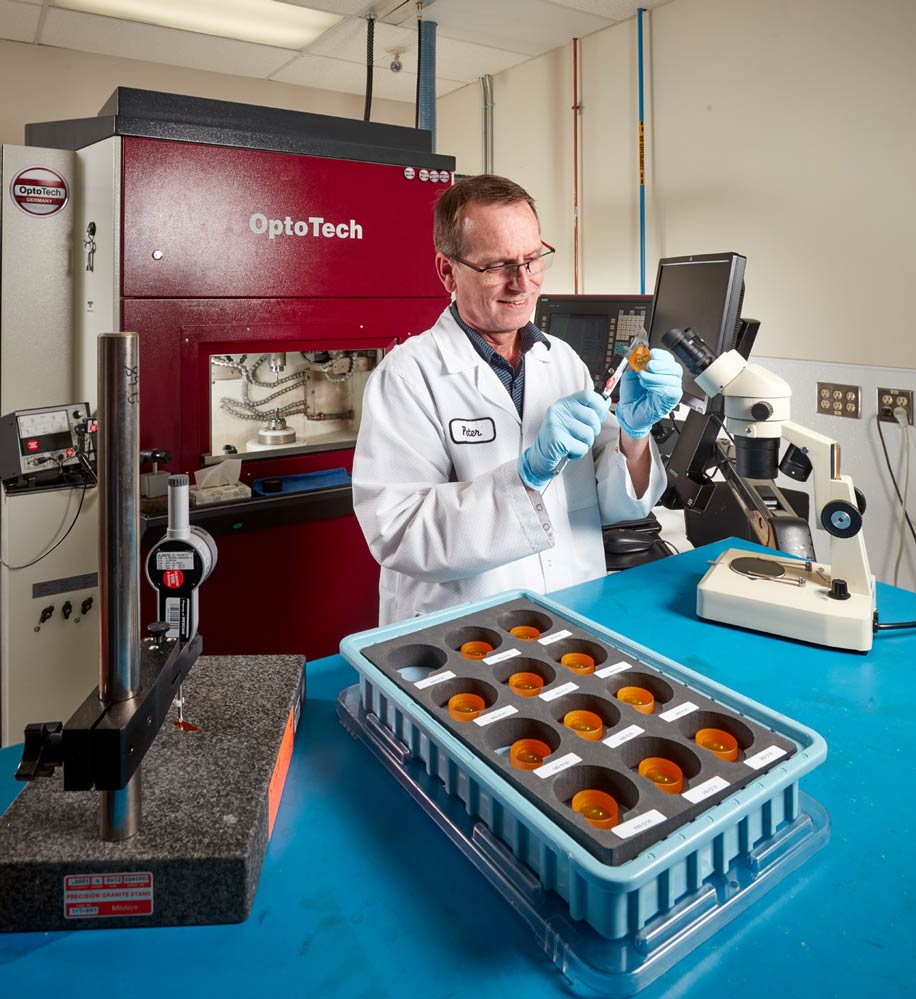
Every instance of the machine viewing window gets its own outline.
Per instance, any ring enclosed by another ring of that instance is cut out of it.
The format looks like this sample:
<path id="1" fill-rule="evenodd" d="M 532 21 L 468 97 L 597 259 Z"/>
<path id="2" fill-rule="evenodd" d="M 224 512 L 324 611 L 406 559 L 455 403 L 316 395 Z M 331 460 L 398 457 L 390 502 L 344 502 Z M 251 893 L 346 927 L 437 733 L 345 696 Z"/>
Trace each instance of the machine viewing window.
<path id="1" fill-rule="evenodd" d="M 734 252 L 660 259 L 649 329 L 650 346 L 660 348 L 662 336 L 671 328 L 693 328 L 716 356 L 735 347 L 744 290 L 745 257 Z M 706 412 L 707 398 L 690 374 L 685 369 L 683 402 L 702 413 Z"/>
<path id="2" fill-rule="evenodd" d="M 308 450 L 328 450 L 354 446 L 361 416 L 362 398 L 367 379 L 384 354 L 382 349 L 343 350 L 338 343 L 334 349 L 321 350 L 270 352 L 256 354 L 230 353 L 210 355 L 210 453 L 214 455 L 237 454 L 243 457 L 247 454 L 283 449 Z"/>
<path id="3" fill-rule="evenodd" d="M 585 363 L 598 386 L 614 354 L 623 352 L 632 339 L 644 328 L 651 301 L 650 296 L 624 295 L 595 296 L 589 295 L 540 296 L 535 312 L 535 322 L 541 330 L 569 343 Z"/>

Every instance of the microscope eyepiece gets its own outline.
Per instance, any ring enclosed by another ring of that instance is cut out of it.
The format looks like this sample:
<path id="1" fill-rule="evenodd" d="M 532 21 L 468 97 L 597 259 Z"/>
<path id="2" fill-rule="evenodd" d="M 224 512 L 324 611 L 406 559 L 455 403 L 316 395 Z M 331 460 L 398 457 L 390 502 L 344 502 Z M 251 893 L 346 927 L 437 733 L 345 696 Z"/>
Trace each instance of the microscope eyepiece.
<path id="1" fill-rule="evenodd" d="M 715 356 L 692 327 L 685 330 L 672 328 L 662 335 L 662 345 L 672 352 L 684 365 L 692 375 L 697 375 L 703 372 L 715 360 Z"/>

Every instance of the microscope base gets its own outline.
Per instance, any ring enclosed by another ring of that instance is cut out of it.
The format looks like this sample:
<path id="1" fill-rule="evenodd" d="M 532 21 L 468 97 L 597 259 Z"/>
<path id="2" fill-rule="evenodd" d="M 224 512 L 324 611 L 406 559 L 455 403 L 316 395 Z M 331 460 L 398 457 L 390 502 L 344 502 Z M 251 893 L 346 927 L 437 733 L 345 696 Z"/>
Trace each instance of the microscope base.
<path id="1" fill-rule="evenodd" d="M 103 842 L 98 835 L 99 794 L 93 791 L 65 792 L 59 775 L 27 785 L 0 819 L 0 931 L 64 930 L 166 926 L 241 922 L 249 914 L 287 770 L 304 691 L 303 659 L 297 656 L 252 656 L 244 657 L 200 657 L 184 686 L 184 718 L 198 729 L 182 731 L 173 724 L 179 715 L 174 705 L 141 766 L 143 816 L 139 833 L 123 842 Z"/>
<path id="2" fill-rule="evenodd" d="M 874 589 L 867 595 L 852 593 L 845 601 L 829 597 L 831 572 L 829 564 L 812 563 L 806 572 L 806 563 L 780 554 L 733 549 L 728 549 L 720 554 L 697 586 L 697 614 L 702 618 L 825 646 L 863 652 L 871 648 L 873 639 Z M 764 561 L 760 574 L 748 575 L 733 567 L 732 563 L 745 564 L 754 560 Z M 783 574 L 778 577 L 765 575 L 766 571 Z M 791 581 L 804 578 L 804 586 Z"/>

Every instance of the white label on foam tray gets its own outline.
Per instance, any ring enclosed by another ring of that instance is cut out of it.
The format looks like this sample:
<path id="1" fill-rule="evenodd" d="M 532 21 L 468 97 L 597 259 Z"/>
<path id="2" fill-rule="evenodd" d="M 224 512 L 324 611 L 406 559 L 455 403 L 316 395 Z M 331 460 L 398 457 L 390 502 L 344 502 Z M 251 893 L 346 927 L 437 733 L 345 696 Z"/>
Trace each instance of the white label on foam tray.
<path id="1" fill-rule="evenodd" d="M 728 787 L 729 782 L 720 776 L 716 776 L 693 788 L 683 793 L 682 797 L 693 803 L 699 802 L 711 796 L 724 788 Z"/>
<path id="2" fill-rule="evenodd" d="M 687 715 L 698 709 L 696 704 L 690 702 L 686 702 L 664 712 L 659 714 L 659 718 L 667 722 L 671 722 Z"/>
<path id="3" fill-rule="evenodd" d="M 421 680 L 415 682 L 415 686 L 419 689 L 424 689 L 430 687 L 447 680 L 454 678 L 456 674 L 450 670 L 445 672 L 427 677 Z"/>
<path id="4" fill-rule="evenodd" d="M 520 650 L 516 649 L 511 649 L 483 659 L 483 662 L 488 665 L 493 665 L 521 654 Z"/>
<path id="5" fill-rule="evenodd" d="M 608 677 L 624 671 L 632 666 L 629 662 L 622 661 L 617 663 L 603 667 L 599 670 L 595 670 L 595 675 L 602 678 Z"/>
<path id="6" fill-rule="evenodd" d="M 780 747 L 773 745 L 759 752 L 753 756 L 745 760 L 746 765 L 755 770 L 758 770 L 785 755 L 787 751 Z"/>
<path id="7" fill-rule="evenodd" d="M 537 639 L 540 645 L 549 645 L 563 638 L 569 637 L 572 633 L 567 630 L 562 630 Z"/>
<path id="8" fill-rule="evenodd" d="M 551 701 L 556 699 L 579 688 L 575 683 L 569 682 L 557 688 L 543 692 L 538 696 L 545 701 Z"/>
<path id="9" fill-rule="evenodd" d="M 573 753 L 569 753 L 549 763 L 544 764 L 533 771 L 539 778 L 546 778 L 554 775 L 580 762 L 581 758 Z"/>
<path id="10" fill-rule="evenodd" d="M 667 817 L 657 810 L 652 810 L 646 813 L 619 825 L 615 826 L 611 831 L 621 838 L 626 839 L 645 831 L 650 828 L 666 820 Z"/>
<path id="11" fill-rule="evenodd" d="M 508 705 L 500 709 L 481 715 L 474 719 L 475 724 L 479 726 L 484 726 L 496 721 L 510 716 L 517 713 L 518 709 L 512 705 Z"/>
<path id="12" fill-rule="evenodd" d="M 603 743 L 610 748 L 616 748 L 643 733 L 644 729 L 639 726 L 634 724 L 617 733 L 614 734 L 603 740 Z"/>

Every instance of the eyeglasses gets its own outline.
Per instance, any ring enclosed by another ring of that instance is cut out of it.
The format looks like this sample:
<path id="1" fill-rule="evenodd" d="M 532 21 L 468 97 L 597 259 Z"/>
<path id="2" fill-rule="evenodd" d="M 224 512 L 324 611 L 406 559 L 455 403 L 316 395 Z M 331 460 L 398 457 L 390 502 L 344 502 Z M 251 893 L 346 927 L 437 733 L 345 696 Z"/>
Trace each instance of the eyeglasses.
<path id="1" fill-rule="evenodd" d="M 450 256 L 451 259 L 478 273 L 484 283 L 493 285 L 515 279 L 523 267 L 527 274 L 533 277 L 538 277 L 551 265 L 556 249 L 541 240 L 542 251 L 536 256 L 517 262 L 498 264 L 485 267 L 478 266 L 456 256 Z"/>

